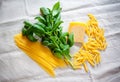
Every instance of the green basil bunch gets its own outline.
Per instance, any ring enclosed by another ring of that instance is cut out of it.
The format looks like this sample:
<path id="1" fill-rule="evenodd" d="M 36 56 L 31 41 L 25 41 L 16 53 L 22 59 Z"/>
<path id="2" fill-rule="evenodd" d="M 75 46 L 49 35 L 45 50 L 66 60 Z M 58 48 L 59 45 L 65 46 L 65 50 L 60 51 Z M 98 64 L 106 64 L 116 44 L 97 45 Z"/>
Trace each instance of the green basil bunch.
<path id="1" fill-rule="evenodd" d="M 61 14 L 60 16 L 61 11 L 60 4 L 58 1 L 53 7 L 51 11 L 49 8 L 45 8 L 45 7 L 40 8 L 41 15 L 40 15 L 36 17 L 35 16 L 35 20 L 37 20 L 37 22 L 33 23 L 27 22 L 29 21 L 24 21 L 24 27 L 22 28 L 22 32 L 23 36 L 26 36 L 29 40 L 34 42 L 38 40 L 40 38 L 41 38 L 41 40 L 42 44 L 46 46 L 53 52 L 56 57 L 66 59 L 68 62 L 71 58 L 70 53 L 70 48 L 74 43 L 73 33 L 69 34 L 68 32 L 64 32 L 63 34 L 62 29 L 61 23 L 63 23 L 63 21 L 61 19 Z M 39 38 L 36 38 L 36 36 L 39 37 Z"/>

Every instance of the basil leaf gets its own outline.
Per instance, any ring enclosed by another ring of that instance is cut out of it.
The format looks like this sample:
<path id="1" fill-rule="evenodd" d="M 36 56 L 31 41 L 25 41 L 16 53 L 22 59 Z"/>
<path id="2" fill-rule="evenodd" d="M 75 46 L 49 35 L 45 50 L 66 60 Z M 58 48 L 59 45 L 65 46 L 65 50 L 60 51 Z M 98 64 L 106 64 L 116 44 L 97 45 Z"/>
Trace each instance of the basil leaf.
<path id="1" fill-rule="evenodd" d="M 53 28 L 52 32 L 53 32 L 58 28 L 61 23 L 63 23 L 63 21 L 60 21 L 56 23 Z"/>
<path id="2" fill-rule="evenodd" d="M 54 21 L 55 21 L 55 24 L 61 20 L 61 18 L 60 13 Z"/>
<path id="3" fill-rule="evenodd" d="M 38 22 L 33 25 L 36 25 L 41 26 L 43 28 L 47 27 L 46 26 L 46 25 L 40 22 Z"/>
<path id="4" fill-rule="evenodd" d="M 57 41 L 57 37 L 55 36 L 50 36 L 50 39 L 54 41 Z"/>
<path id="5" fill-rule="evenodd" d="M 46 34 L 49 34 L 52 29 L 52 27 L 45 27 L 46 31 Z"/>
<path id="6" fill-rule="evenodd" d="M 63 57 L 61 53 L 57 52 L 54 53 L 54 54 L 57 58 L 62 59 Z"/>
<path id="7" fill-rule="evenodd" d="M 27 37 L 30 41 L 35 42 L 37 41 L 37 39 L 33 37 L 33 33 L 29 34 Z"/>
<path id="8" fill-rule="evenodd" d="M 44 35 L 45 31 L 42 27 L 35 24 L 33 25 L 34 29 L 33 30 L 37 32 L 42 33 L 43 33 Z"/>
<path id="9" fill-rule="evenodd" d="M 54 17 L 57 18 L 61 13 L 62 8 L 58 9 L 58 11 L 55 16 L 54 14 Z"/>
<path id="10" fill-rule="evenodd" d="M 40 10 L 42 15 L 45 16 L 51 13 L 49 11 L 48 8 L 42 7 L 41 7 Z"/>
<path id="11" fill-rule="evenodd" d="M 73 46 L 74 42 L 74 35 L 75 34 L 71 33 L 70 32 L 67 43 L 71 46 L 69 47 Z"/>
<path id="12" fill-rule="evenodd" d="M 43 35 L 40 33 L 35 31 L 34 33 L 36 33 L 34 34 L 41 38 Z"/>
<path id="13" fill-rule="evenodd" d="M 57 15 L 60 11 L 60 2 L 58 2 L 53 6 L 52 10 L 52 14 L 53 16 Z"/>
<path id="14" fill-rule="evenodd" d="M 69 32 L 65 32 L 61 34 L 63 35 L 60 36 L 60 39 L 63 44 L 67 44 L 66 37 L 67 39 L 68 33 Z"/>
<path id="15" fill-rule="evenodd" d="M 62 35 L 62 37 L 67 36 L 70 34 L 68 32 L 64 32 Z"/>
<path id="16" fill-rule="evenodd" d="M 68 50 L 69 49 L 69 45 L 64 45 L 63 50 L 64 51 Z"/>
<path id="17" fill-rule="evenodd" d="M 47 26 L 51 26 L 50 21 L 50 16 L 48 14 L 46 17 Z"/>
<path id="18" fill-rule="evenodd" d="M 22 35 L 25 36 L 27 31 L 27 29 L 23 27 L 22 30 Z"/>
<path id="19" fill-rule="evenodd" d="M 24 24 L 28 26 L 31 26 L 31 23 L 27 21 L 24 21 Z"/>
<path id="20" fill-rule="evenodd" d="M 63 58 L 62 53 L 62 51 L 58 48 L 56 48 L 52 51 L 54 51 L 54 55 L 59 58 L 62 59 Z"/>
<path id="21" fill-rule="evenodd" d="M 46 41 L 46 40 L 42 42 L 44 44 L 42 45 L 48 46 L 49 42 L 50 41 Z"/>
<path id="22" fill-rule="evenodd" d="M 42 17 L 41 15 L 34 18 L 36 19 L 40 22 L 44 24 L 45 24 L 46 20 L 45 21 L 44 17 Z"/>

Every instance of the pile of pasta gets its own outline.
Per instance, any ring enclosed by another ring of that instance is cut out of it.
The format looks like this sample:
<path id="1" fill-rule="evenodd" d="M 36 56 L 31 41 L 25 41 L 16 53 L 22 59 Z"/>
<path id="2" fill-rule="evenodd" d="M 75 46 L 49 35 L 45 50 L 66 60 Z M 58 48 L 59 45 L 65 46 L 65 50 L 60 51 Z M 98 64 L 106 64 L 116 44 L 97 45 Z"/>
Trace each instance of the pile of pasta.
<path id="1" fill-rule="evenodd" d="M 15 42 L 18 47 L 25 53 L 26 53 L 27 57 L 28 56 L 33 60 L 47 72 L 50 76 L 55 77 L 55 72 L 53 71 L 57 68 L 61 68 L 66 67 L 66 63 L 63 61 L 65 60 L 59 59 L 53 55 L 51 51 L 46 47 L 39 42 L 38 41 L 36 42 L 32 42 L 25 37 L 27 36 L 23 36 L 22 33 L 18 33 L 20 34 L 16 34 L 14 37 Z"/>
<path id="2" fill-rule="evenodd" d="M 72 60 L 73 64 L 73 67 L 74 65 L 75 69 L 79 69 L 83 67 L 84 67 L 85 71 L 87 72 L 89 71 L 87 65 L 88 62 L 91 66 L 95 67 L 94 66 L 100 63 L 101 59 L 100 52 L 101 50 L 105 50 L 107 46 L 106 37 L 105 39 L 104 33 L 104 29 L 99 27 L 98 25 L 98 21 L 97 20 L 92 14 L 88 14 L 89 20 L 86 24 L 85 30 L 85 34 L 86 33 L 88 37 L 88 41 L 87 42 L 83 42 L 82 46 L 77 53 L 75 53 L 73 57 L 73 62 Z"/>

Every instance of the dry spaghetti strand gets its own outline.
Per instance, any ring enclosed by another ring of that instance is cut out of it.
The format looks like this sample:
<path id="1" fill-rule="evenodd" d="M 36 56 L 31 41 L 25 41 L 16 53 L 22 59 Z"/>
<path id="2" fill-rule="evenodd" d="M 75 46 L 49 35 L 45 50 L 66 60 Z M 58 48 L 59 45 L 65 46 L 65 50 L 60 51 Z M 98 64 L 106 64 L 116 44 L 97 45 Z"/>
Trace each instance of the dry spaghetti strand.
<path id="1" fill-rule="evenodd" d="M 33 60 L 47 72 L 50 76 L 54 77 L 55 75 L 54 69 L 60 67 L 65 67 L 66 65 L 64 61 L 64 60 L 56 58 L 48 48 L 44 46 L 39 42 L 32 42 L 27 39 L 26 36 L 22 36 L 21 32 L 20 34 L 16 34 L 14 37 L 15 42 L 18 47 L 24 52 L 25 52 L 27 56 L 28 56 Z"/>

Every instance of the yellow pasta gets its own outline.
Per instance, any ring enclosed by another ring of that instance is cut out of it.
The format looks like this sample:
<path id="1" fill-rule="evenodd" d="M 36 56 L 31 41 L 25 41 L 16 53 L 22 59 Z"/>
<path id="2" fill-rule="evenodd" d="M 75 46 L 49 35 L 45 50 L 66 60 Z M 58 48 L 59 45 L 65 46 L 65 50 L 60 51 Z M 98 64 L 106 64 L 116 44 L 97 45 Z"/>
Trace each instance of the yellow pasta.
<path id="1" fill-rule="evenodd" d="M 83 65 L 86 72 L 88 72 L 88 68 L 86 64 L 84 62 Z"/>
<path id="2" fill-rule="evenodd" d="M 88 60 L 89 64 L 91 64 L 91 66 L 95 67 L 93 66 L 95 66 L 94 62 L 89 59 Z"/>
<path id="3" fill-rule="evenodd" d="M 82 68 L 80 67 L 83 66 L 86 72 L 88 72 L 88 68 L 86 64 L 87 61 L 91 66 L 93 66 L 94 68 L 95 65 L 100 63 L 101 59 L 100 52 L 100 50 L 105 50 L 107 46 L 106 40 L 104 36 L 104 30 L 103 28 L 99 28 L 97 20 L 92 14 L 90 14 L 88 15 L 90 19 L 86 24 L 85 33 L 87 34 L 88 38 L 88 42 L 84 42 L 82 46 L 79 51 L 75 54 L 74 53 L 73 60 L 73 64 L 76 69 Z"/>
<path id="4" fill-rule="evenodd" d="M 33 60 L 46 71 L 49 75 L 54 77 L 55 75 L 54 69 L 60 67 L 65 67 L 66 65 L 64 61 L 64 60 L 59 59 L 54 56 L 53 55 L 51 51 L 46 47 L 44 46 L 39 42 L 32 42 L 28 40 L 25 36 L 22 36 L 21 32 L 20 34 L 16 34 L 14 37 L 15 42 L 18 47 L 24 52 L 27 54 L 25 55 L 27 55 Z"/>

